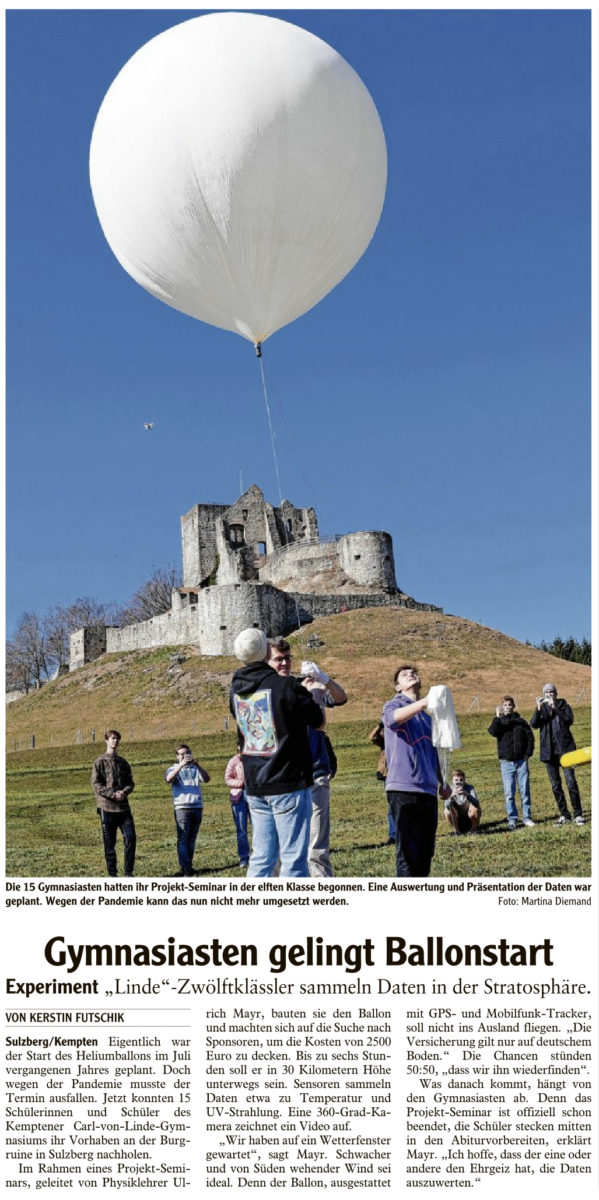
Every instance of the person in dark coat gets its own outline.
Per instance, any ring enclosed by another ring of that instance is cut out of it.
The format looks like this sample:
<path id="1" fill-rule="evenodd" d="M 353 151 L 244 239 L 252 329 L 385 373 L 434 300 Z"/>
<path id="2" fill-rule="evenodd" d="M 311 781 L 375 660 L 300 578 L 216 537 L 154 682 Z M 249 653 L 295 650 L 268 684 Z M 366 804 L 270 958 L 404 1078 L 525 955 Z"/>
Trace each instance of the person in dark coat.
<path id="1" fill-rule="evenodd" d="M 295 678 L 281 676 L 267 661 L 269 647 L 265 632 L 252 627 L 242 631 L 235 640 L 234 653 L 243 665 L 234 674 L 231 685 L 230 704 L 242 742 L 242 759 L 247 799 L 253 827 L 253 841 L 247 877 L 272 876 L 280 858 L 280 876 L 299 877 L 308 876 L 308 854 L 312 805 L 313 767 L 308 735 L 308 728 L 322 729 L 326 723 L 324 713 L 305 687 Z"/>
<path id="2" fill-rule="evenodd" d="M 534 737 L 530 725 L 516 711 L 514 698 L 506 694 L 496 710 L 496 715 L 488 729 L 488 733 L 497 739 L 497 746 L 504 793 L 508 825 L 510 832 L 517 828 L 516 783 L 518 787 L 522 803 L 522 816 L 524 827 L 533 828 L 536 823 L 532 820 L 531 809 L 529 759 L 534 751 Z"/>
<path id="3" fill-rule="evenodd" d="M 106 864 L 109 877 L 115 877 L 117 873 L 116 839 L 119 828 L 123 837 L 124 851 L 124 876 L 133 876 L 136 851 L 136 833 L 129 798 L 135 786 L 129 763 L 117 753 L 121 740 L 121 734 L 116 730 L 110 729 L 105 732 L 106 750 L 94 763 L 91 780 L 101 824 Z"/>
<path id="4" fill-rule="evenodd" d="M 540 759 L 545 765 L 551 786 L 560 814 L 556 823 L 557 827 L 573 821 L 568 809 L 560 774 L 560 759 L 562 755 L 577 748 L 570 728 L 574 721 L 574 716 L 571 708 L 565 700 L 557 697 L 557 690 L 554 684 L 548 683 L 543 686 L 543 695 L 537 699 L 537 706 L 531 718 L 531 726 L 540 730 Z M 564 768 L 564 774 L 572 808 L 573 819 L 577 825 L 584 825 L 580 795 L 574 769 Z"/>

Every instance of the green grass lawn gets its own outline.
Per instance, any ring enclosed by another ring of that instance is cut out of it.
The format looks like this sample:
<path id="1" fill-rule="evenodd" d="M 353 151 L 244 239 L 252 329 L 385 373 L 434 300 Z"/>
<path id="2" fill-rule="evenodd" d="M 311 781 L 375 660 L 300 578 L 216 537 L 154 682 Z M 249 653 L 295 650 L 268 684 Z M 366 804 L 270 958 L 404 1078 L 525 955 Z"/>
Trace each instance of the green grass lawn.
<path id="1" fill-rule="evenodd" d="M 482 808 L 481 835 L 455 837 L 441 816 L 432 876 L 445 877 L 587 876 L 591 873 L 590 805 L 591 768 L 579 767 L 577 774 L 587 825 L 554 828 L 557 810 L 544 768 L 535 757 L 531 763 L 532 814 L 537 827 L 508 833 L 495 741 L 486 733 L 492 715 L 475 713 L 459 718 L 464 748 L 453 755 L 452 766 L 460 766 L 477 789 Z M 106 874 L 99 825 L 90 785 L 91 765 L 104 746 L 86 745 L 9 754 L 7 761 L 6 876 L 99 876 Z M 394 875 L 394 847 L 387 844 L 387 808 L 383 785 L 375 777 L 378 751 L 367 742 L 372 721 L 343 724 L 336 719 L 330 731 L 340 766 L 331 789 L 331 858 L 337 877 L 382 877 Z M 164 770 L 174 759 L 171 739 L 124 744 L 122 752 L 132 765 L 136 786 L 132 801 L 138 837 L 137 876 L 172 876 L 178 871 L 175 830 L 170 789 L 164 782 Z M 205 789 L 205 810 L 194 862 L 206 876 L 239 876 L 233 820 L 223 776 L 227 760 L 234 752 L 234 734 L 221 733 L 190 739 L 194 752 L 213 777 Z M 575 733 L 579 747 L 590 744 L 590 711 L 589 707 L 577 709 Z M 122 841 L 116 847 L 122 864 Z"/>

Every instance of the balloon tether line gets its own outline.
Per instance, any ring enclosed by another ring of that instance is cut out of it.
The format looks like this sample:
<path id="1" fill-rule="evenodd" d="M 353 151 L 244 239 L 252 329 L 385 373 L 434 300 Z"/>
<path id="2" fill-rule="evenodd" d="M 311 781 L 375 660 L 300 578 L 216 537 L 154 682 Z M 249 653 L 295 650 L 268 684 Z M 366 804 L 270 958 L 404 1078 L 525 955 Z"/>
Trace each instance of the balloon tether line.
<path id="1" fill-rule="evenodd" d="M 255 345 L 256 355 L 260 361 L 260 370 L 272 451 L 279 498 L 279 505 L 282 509 L 283 500 L 275 438 L 271 414 L 262 355 L 261 343 L 257 341 Z M 293 592 L 296 611 L 297 628 L 300 635 L 300 643 L 303 651 L 303 637 L 301 629 L 301 623 L 297 593 Z M 283 529 L 286 545 L 290 544 L 287 537 L 288 531 L 283 522 Z"/>

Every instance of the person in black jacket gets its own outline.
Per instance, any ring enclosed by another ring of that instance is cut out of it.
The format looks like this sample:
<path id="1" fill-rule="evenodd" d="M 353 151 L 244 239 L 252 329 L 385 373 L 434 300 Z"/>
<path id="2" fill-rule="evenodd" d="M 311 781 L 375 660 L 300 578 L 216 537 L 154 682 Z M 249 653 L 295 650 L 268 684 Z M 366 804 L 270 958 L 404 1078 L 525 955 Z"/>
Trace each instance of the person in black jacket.
<path id="1" fill-rule="evenodd" d="M 234 643 L 234 654 L 244 665 L 235 672 L 231 683 L 230 706 L 243 742 L 242 759 L 246 786 L 246 795 L 253 825 L 253 842 L 247 877 L 271 876 L 279 858 L 281 863 L 280 876 L 308 877 L 308 852 L 312 806 L 312 761 L 307 728 L 322 729 L 326 721 L 321 708 L 297 679 L 280 675 L 266 661 L 269 651 L 266 635 L 258 629 L 251 628 L 240 632 Z"/>
<path id="2" fill-rule="evenodd" d="M 564 794 L 560 773 L 560 759 L 563 754 L 576 749 L 576 744 L 570 730 L 574 720 L 572 709 L 564 699 L 558 699 L 555 685 L 548 683 L 543 686 L 543 695 L 537 699 L 537 706 L 531 718 L 531 727 L 540 729 L 540 760 L 545 764 L 551 786 L 560 814 L 556 826 L 563 826 L 572 820 Z M 574 770 L 570 768 L 563 768 L 575 822 L 578 826 L 584 824 L 580 795 Z"/>
<path id="3" fill-rule="evenodd" d="M 336 770 L 336 761 L 332 746 L 324 731 L 311 728 L 308 733 L 312 764 L 313 784 L 311 793 L 312 805 L 308 859 L 308 870 L 311 877 L 334 877 L 334 872 L 330 859 L 330 782 Z M 306 660 L 301 663 L 299 679 L 321 709 L 344 705 L 347 701 L 346 693 L 342 686 L 325 673 L 312 660 Z M 289 678 L 291 674 L 292 654 L 290 643 L 284 637 L 277 637 L 269 641 L 268 664 L 282 677 Z"/>
<path id="4" fill-rule="evenodd" d="M 116 730 L 110 729 L 105 732 L 106 750 L 94 763 L 91 780 L 101 824 L 106 864 L 109 876 L 117 877 L 116 837 L 119 828 L 123 837 L 124 853 L 124 876 L 133 876 L 136 851 L 136 830 L 129 802 L 129 798 L 135 786 L 129 763 L 117 753 L 121 740 L 121 734 Z"/>
<path id="5" fill-rule="evenodd" d="M 506 695 L 496 710 L 496 715 L 488 730 L 489 734 L 497 739 L 497 747 L 505 799 L 508 827 L 511 831 L 516 829 L 518 816 L 515 796 L 517 782 L 522 802 L 522 816 L 524 827 L 535 827 L 531 814 L 530 779 L 528 761 L 534 751 L 534 736 L 530 726 L 516 711 L 513 697 Z"/>

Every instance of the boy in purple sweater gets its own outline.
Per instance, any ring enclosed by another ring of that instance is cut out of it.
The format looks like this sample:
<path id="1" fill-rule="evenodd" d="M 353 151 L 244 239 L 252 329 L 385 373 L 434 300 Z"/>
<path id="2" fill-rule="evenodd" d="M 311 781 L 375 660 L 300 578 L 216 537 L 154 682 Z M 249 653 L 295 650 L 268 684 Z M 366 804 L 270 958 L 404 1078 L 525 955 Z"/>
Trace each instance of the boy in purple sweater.
<path id="1" fill-rule="evenodd" d="M 429 875 L 434 851 L 438 815 L 437 792 L 446 800 L 452 790 L 444 784 L 436 750 L 432 743 L 432 724 L 430 716 L 426 713 L 427 697 L 420 699 L 421 681 L 418 669 L 412 665 L 402 664 L 393 676 L 397 695 L 383 707 L 385 750 L 388 767 L 386 789 L 396 826 L 396 875 L 404 877 L 425 877 Z"/>

